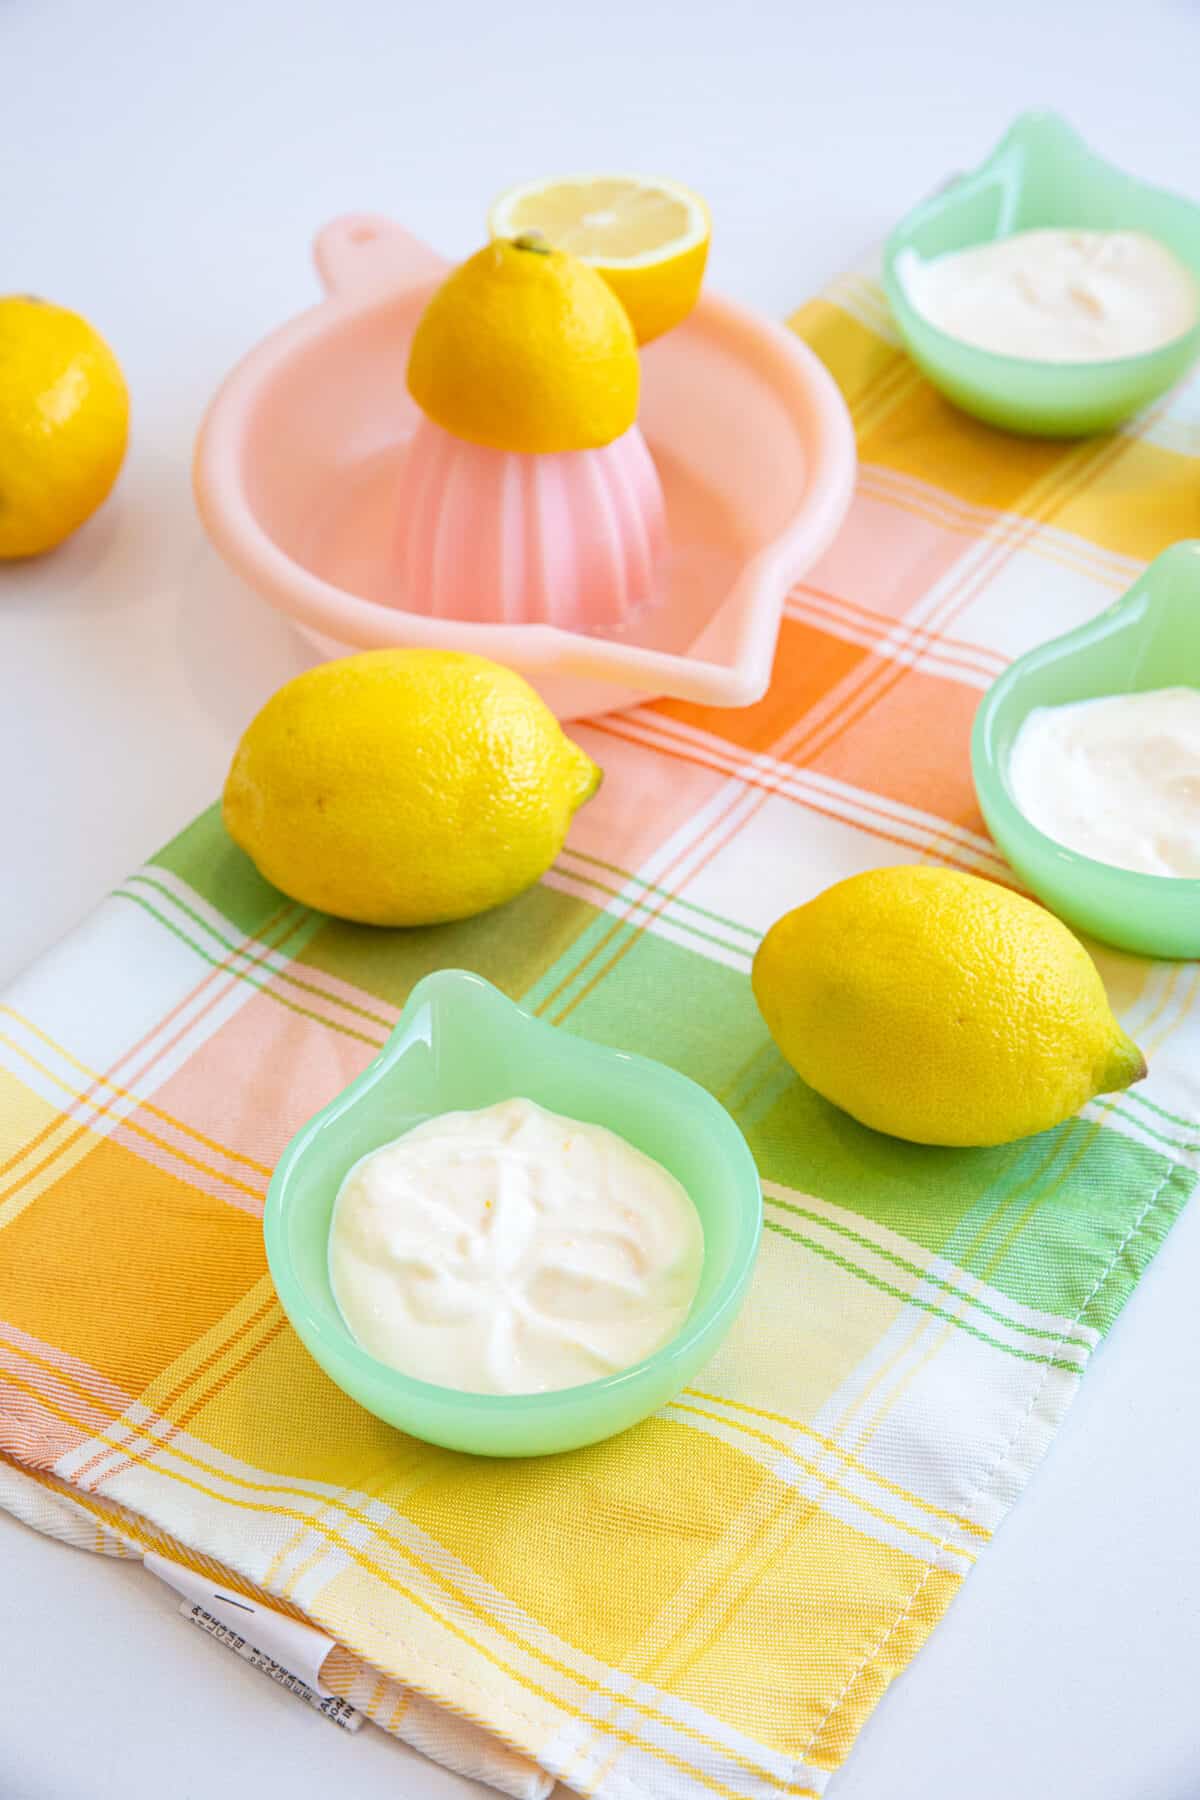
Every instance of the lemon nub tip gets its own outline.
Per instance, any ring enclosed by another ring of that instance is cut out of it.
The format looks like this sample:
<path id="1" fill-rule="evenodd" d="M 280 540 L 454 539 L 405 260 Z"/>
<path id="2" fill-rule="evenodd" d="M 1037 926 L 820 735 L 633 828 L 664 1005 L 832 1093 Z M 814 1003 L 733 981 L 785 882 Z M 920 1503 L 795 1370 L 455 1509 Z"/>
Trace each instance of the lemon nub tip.
<path id="1" fill-rule="evenodd" d="M 1098 1093 L 1111 1093 L 1123 1091 L 1144 1078 L 1148 1072 L 1148 1065 L 1142 1050 L 1122 1031 L 1110 1054 L 1103 1073 Z"/>
<path id="2" fill-rule="evenodd" d="M 575 789 L 576 796 L 573 809 L 576 810 L 592 798 L 599 788 L 603 779 L 603 770 L 582 749 L 571 741 L 567 740 L 576 754 L 577 779 Z"/>

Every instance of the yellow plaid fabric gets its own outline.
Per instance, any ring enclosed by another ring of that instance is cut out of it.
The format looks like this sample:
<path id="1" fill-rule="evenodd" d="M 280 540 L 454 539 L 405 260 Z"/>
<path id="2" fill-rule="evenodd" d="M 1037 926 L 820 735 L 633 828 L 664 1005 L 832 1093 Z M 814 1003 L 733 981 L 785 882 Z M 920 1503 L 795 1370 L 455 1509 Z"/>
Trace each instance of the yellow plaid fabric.
<path id="1" fill-rule="evenodd" d="M 775 1800 L 820 1794 L 870 1711 L 949 1605 L 1049 1442 L 1089 1360 L 1193 1186 L 1199 1151 L 1200 975 L 1097 949 L 1117 1012 L 1150 1054 L 1150 1082 L 1025 1145 L 975 1152 L 925 1150 L 876 1137 L 821 1102 L 778 1058 L 752 1002 L 747 971 L 758 938 L 778 914 L 851 871 L 907 859 L 1006 875 L 974 807 L 966 744 L 979 694 L 1013 655 L 1097 612 L 1166 544 L 1200 526 L 1200 398 L 1185 389 L 1122 434 L 1073 445 L 1021 442 L 969 421 L 941 402 L 900 351 L 871 278 L 850 274 L 794 321 L 839 380 L 857 424 L 863 474 L 841 538 L 788 600 L 770 695 L 738 713 L 665 702 L 578 727 L 607 778 L 547 880 L 514 905 L 462 925 L 391 935 L 338 924 L 290 903 L 261 882 L 209 813 L 138 873 L 0 1003 L 0 1500 L 36 1527 L 110 1554 L 162 1553 L 316 1622 L 342 1645 L 330 1678 L 384 1727 L 528 1800 L 558 1779 L 601 1800 Z M 705 1084 L 738 1119 L 763 1174 L 767 1227 L 751 1297 L 731 1338 L 696 1384 L 654 1419 L 616 1440 L 557 1459 L 488 1463 L 410 1441 L 358 1410 L 312 1364 L 280 1312 L 264 1264 L 259 1220 L 271 1165 L 296 1127 L 366 1064 L 422 974 L 448 964 L 475 969 L 561 1029 L 662 1058 Z"/>

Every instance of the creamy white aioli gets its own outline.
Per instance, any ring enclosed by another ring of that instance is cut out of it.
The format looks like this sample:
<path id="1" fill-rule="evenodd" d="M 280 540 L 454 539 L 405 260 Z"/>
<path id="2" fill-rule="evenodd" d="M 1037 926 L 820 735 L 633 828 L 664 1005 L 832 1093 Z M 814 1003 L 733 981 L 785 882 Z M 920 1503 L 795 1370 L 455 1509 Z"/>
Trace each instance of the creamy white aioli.
<path id="1" fill-rule="evenodd" d="M 994 352 L 1040 361 L 1075 362 L 1113 359 L 1155 350 L 1189 331 L 1200 315 L 1200 286 L 1189 269 L 1161 241 L 1141 232 L 1040 228 L 924 260 L 910 248 L 897 257 L 897 273 L 912 305 L 932 324 L 965 343 Z"/>
<path id="2" fill-rule="evenodd" d="M 410 1376 L 466 1391 L 517 1394 L 559 1389 L 612 1374 L 658 1349 L 683 1327 L 698 1286 L 705 1251 L 700 1218 L 687 1192 L 662 1166 L 607 1129 L 554 1114 L 518 1097 L 477 1111 L 452 1112 L 428 1121 L 361 1160 L 349 1173 L 336 1199 L 329 1242 L 329 1269 L 334 1295 L 352 1336 L 375 1357 Z"/>
<path id="3" fill-rule="evenodd" d="M 1176 687 L 1146 692 L 1122 694 L 1032 711 L 1019 730 L 1009 760 L 1009 783 L 1018 808 L 1042 832 L 1068 848 L 1111 866 L 1163 876 L 1200 878 L 1200 689 Z"/>

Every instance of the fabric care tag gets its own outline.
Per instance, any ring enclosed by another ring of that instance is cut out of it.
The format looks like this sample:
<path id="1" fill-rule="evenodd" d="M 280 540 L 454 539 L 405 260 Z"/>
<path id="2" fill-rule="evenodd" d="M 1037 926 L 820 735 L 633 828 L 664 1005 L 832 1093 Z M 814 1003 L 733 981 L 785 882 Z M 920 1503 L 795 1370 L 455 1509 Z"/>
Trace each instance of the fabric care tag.
<path id="1" fill-rule="evenodd" d="M 180 1605 L 180 1613 L 209 1635 L 234 1650 L 236 1654 L 343 1729 L 354 1732 L 362 1726 L 365 1716 L 340 1697 L 329 1695 L 322 1696 L 300 1678 L 211 1614 L 201 1604 L 184 1601 Z"/>
<path id="2" fill-rule="evenodd" d="M 353 1732 L 362 1726 L 365 1715 L 340 1697 L 331 1693 L 321 1682 L 321 1666 L 335 1646 L 333 1640 L 315 1628 L 242 1596 L 225 1590 L 183 1566 L 150 1552 L 144 1559 L 145 1567 L 182 1596 L 180 1614 L 341 1728 Z"/>

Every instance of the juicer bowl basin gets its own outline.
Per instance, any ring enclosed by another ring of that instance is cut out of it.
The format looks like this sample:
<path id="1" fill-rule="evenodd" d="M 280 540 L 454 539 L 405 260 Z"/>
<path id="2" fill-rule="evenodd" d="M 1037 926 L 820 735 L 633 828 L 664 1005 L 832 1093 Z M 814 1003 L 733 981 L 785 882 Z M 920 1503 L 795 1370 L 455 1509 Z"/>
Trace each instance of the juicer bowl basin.
<path id="1" fill-rule="evenodd" d="M 394 604 L 395 497 L 403 450 L 419 418 L 404 381 L 409 341 L 428 298 L 449 265 L 386 218 L 355 216 L 334 221 L 317 237 L 315 252 L 327 299 L 268 337 L 233 370 L 211 403 L 195 447 L 194 486 L 202 523 L 221 556 L 261 597 L 292 618 L 325 655 L 409 644 L 471 651 L 515 667 L 539 689 L 562 719 L 665 695 L 721 706 L 746 706 L 768 687 L 786 593 L 831 542 L 849 506 L 856 466 L 853 428 L 839 390 L 818 358 L 790 332 L 728 301 L 706 293 L 690 319 L 643 351 L 641 424 L 665 490 L 669 541 L 661 604 L 621 632 L 600 636 L 543 624 L 471 623 L 426 617 Z"/>

